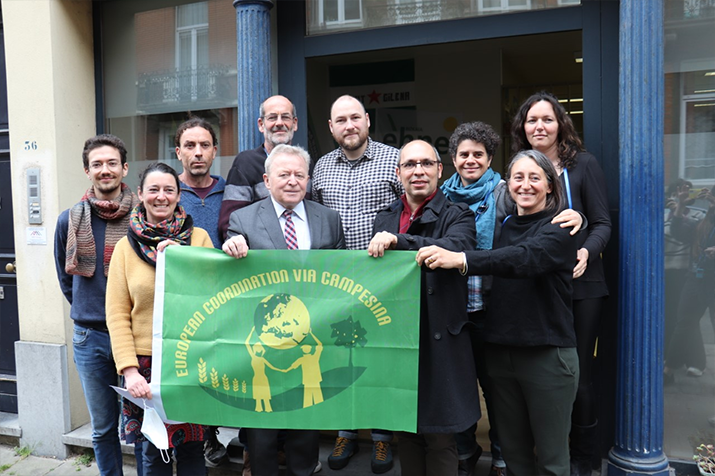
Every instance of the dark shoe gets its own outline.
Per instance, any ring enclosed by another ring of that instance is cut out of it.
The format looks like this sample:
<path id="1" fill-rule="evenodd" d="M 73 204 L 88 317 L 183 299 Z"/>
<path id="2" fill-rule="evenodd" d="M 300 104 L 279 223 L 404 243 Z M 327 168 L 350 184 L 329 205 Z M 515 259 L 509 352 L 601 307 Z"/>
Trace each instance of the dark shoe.
<path id="1" fill-rule="evenodd" d="M 243 452 L 243 465 L 242 476 L 252 476 L 252 473 L 250 465 L 250 458 L 249 453 L 248 451 L 244 449 Z"/>
<path id="2" fill-rule="evenodd" d="M 219 442 L 217 438 L 213 437 L 205 441 L 204 452 L 206 466 L 211 467 L 217 467 L 225 463 L 229 460 L 226 447 Z"/>
<path id="3" fill-rule="evenodd" d="M 483 452 L 482 446 L 477 445 L 477 447 L 473 455 L 463 460 L 459 460 L 458 472 L 458 476 L 473 476 L 476 465 Z"/>
<path id="4" fill-rule="evenodd" d="M 372 472 L 376 474 L 381 474 L 386 472 L 393 468 L 394 463 L 390 443 L 385 441 L 374 441 L 372 454 L 371 465 Z"/>
<path id="5" fill-rule="evenodd" d="M 507 476 L 507 468 L 505 467 L 499 467 L 492 465 L 488 476 Z"/>
<path id="6" fill-rule="evenodd" d="M 570 435 L 570 462 L 571 476 L 591 476 L 591 462 L 594 456 L 597 437 L 597 430 L 598 420 L 592 424 L 585 426 L 572 424 Z"/>
<path id="7" fill-rule="evenodd" d="M 350 439 L 343 437 L 337 437 L 334 449 L 332 453 L 328 458 L 329 467 L 334 470 L 342 469 L 347 466 L 351 457 L 359 451 L 358 443 L 356 439 Z"/>
<path id="8" fill-rule="evenodd" d="M 591 476 L 592 472 L 591 466 L 589 461 L 585 460 L 579 460 L 571 459 L 570 466 L 571 476 Z"/>

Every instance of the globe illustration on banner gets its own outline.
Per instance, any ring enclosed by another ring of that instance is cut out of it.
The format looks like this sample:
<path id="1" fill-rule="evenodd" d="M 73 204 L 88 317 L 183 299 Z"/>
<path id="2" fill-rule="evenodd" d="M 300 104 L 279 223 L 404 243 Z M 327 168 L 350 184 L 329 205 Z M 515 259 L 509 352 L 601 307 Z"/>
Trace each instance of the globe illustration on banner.
<path id="1" fill-rule="evenodd" d="M 311 327 L 309 313 L 304 303 L 296 297 L 286 293 L 277 293 L 265 297 L 258 305 L 254 314 L 254 325 L 260 341 L 269 347 L 276 349 L 285 349 L 292 348 L 301 343 L 310 332 Z"/>

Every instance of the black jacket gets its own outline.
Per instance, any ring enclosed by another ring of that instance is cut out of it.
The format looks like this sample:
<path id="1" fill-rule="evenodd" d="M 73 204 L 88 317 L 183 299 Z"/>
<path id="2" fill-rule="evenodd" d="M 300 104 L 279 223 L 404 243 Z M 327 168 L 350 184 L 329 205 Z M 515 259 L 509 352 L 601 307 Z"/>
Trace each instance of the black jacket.
<path id="1" fill-rule="evenodd" d="M 467 289 L 466 280 L 457 270 L 429 270 L 423 266 L 422 273 L 419 384 L 418 409 L 418 431 L 422 433 L 455 433 L 466 429 L 478 420 L 480 415 L 476 376 L 469 333 L 466 326 L 468 322 L 466 310 Z M 390 232 L 398 236 L 397 250 L 417 250 L 422 246 L 437 245 L 452 251 L 473 250 L 476 245 L 474 215 L 465 204 L 448 202 L 440 190 L 425 207 L 423 215 L 412 223 L 406 234 L 398 234 L 400 217 L 403 207 L 402 200 L 397 200 L 377 214 L 373 228 L 373 234 L 382 231 Z"/>

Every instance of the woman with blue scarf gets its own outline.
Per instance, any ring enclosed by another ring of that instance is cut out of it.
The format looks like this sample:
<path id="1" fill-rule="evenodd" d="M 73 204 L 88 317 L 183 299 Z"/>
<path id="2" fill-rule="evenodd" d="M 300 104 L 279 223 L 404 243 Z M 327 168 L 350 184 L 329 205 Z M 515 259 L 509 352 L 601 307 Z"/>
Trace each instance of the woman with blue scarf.
<path id="1" fill-rule="evenodd" d="M 478 250 L 490 250 L 497 239 L 503 221 L 513 212 L 514 203 L 508 200 L 505 181 L 490 166 L 495 153 L 501 142 L 499 135 L 487 124 L 480 122 L 472 122 L 459 125 L 450 137 L 449 152 L 457 172 L 443 183 L 441 189 L 448 200 L 467 204 L 475 214 Z M 470 321 L 474 323 L 476 332 L 472 332 L 474 358 L 480 385 L 483 392 L 490 424 L 489 436 L 491 444 L 492 465 L 489 476 L 506 476 L 506 464 L 502 457 L 498 437 L 490 404 L 491 386 L 485 365 L 482 336 L 491 285 L 491 276 L 470 276 L 468 283 L 469 296 L 467 309 Z M 459 455 L 459 476 L 471 476 L 483 449 L 476 442 L 476 425 L 456 436 Z M 561 223 L 561 227 L 574 227 L 572 234 L 576 233 L 582 225 L 583 217 L 572 210 L 565 210 L 553 219 L 553 223 Z"/>

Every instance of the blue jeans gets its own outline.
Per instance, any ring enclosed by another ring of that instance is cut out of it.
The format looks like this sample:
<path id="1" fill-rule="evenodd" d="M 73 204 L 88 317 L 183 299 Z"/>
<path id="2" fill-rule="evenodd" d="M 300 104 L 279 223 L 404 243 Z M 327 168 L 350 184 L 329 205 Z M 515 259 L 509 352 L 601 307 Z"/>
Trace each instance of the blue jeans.
<path id="1" fill-rule="evenodd" d="M 372 429 L 371 432 L 371 436 L 374 443 L 379 441 L 386 442 L 391 442 L 393 436 L 393 432 L 388 430 Z M 358 430 L 339 430 L 338 436 L 350 439 L 351 440 L 356 440 L 358 437 Z"/>
<path id="2" fill-rule="evenodd" d="M 118 378 L 111 350 L 109 334 L 75 324 L 73 340 L 74 360 L 80 379 L 91 419 L 92 431 L 92 441 L 98 468 L 102 476 L 122 476 L 123 461 L 118 431 L 119 417 L 119 402 L 117 394 L 109 385 L 118 385 Z"/>

